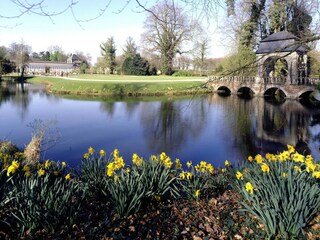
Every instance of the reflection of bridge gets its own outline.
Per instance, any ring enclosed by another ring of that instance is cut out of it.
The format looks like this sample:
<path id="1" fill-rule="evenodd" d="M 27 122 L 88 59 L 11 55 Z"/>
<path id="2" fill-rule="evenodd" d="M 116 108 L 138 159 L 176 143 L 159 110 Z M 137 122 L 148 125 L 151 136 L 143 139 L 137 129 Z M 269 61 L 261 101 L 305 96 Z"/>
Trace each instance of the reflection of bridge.
<path id="1" fill-rule="evenodd" d="M 305 96 L 310 94 L 316 90 L 315 85 L 319 82 L 319 78 L 306 78 L 298 84 L 289 84 L 284 80 L 280 78 L 266 78 L 261 81 L 261 79 L 254 77 L 240 77 L 236 76 L 230 77 L 224 77 L 210 76 L 208 79 L 207 86 L 211 88 L 215 92 L 224 91 L 233 94 L 240 94 L 250 92 L 255 95 L 258 96 L 274 95 L 278 91 L 282 91 L 286 98 L 296 99 L 301 98 Z"/>

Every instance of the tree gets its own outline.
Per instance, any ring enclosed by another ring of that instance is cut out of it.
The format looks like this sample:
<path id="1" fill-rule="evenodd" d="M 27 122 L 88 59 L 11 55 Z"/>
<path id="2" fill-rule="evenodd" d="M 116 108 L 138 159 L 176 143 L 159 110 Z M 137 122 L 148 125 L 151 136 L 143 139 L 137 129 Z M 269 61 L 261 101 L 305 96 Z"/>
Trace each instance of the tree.
<path id="1" fill-rule="evenodd" d="M 127 75 L 134 75 L 141 76 L 150 75 L 154 75 L 156 74 L 156 70 L 155 70 L 150 66 L 149 62 L 141 57 L 140 54 L 136 54 L 133 56 L 131 56 L 125 59 L 122 66 L 122 72 Z"/>
<path id="2" fill-rule="evenodd" d="M 31 52 L 31 47 L 27 45 L 22 41 L 19 43 L 14 43 L 16 42 L 11 43 L 9 50 L 9 55 L 12 61 L 14 61 L 18 69 L 17 69 L 21 76 L 20 75 L 20 80 L 23 81 L 24 73 L 24 72 L 29 60 L 29 55 L 32 51 Z"/>
<path id="3" fill-rule="evenodd" d="M 132 57 L 134 57 L 137 53 L 137 48 L 138 48 L 135 43 L 135 42 L 132 37 L 128 37 L 126 41 L 126 44 L 123 50 L 123 54 L 125 58 Z"/>
<path id="4" fill-rule="evenodd" d="M 104 60 L 106 64 L 107 69 L 106 69 L 108 73 L 113 74 L 116 66 L 116 60 L 115 62 L 116 56 L 116 51 L 114 39 L 115 38 L 111 37 L 106 41 L 107 42 L 101 43 L 100 47 L 101 49 L 101 53 L 104 58 Z"/>
<path id="5" fill-rule="evenodd" d="M 50 61 L 50 52 L 48 51 L 43 51 L 39 52 L 39 56 L 38 54 L 40 60 L 46 61 Z"/>
<path id="6" fill-rule="evenodd" d="M 9 73 L 13 71 L 13 65 L 11 61 L 10 63 L 10 59 L 9 61 L 6 56 L 7 56 L 7 49 L 4 47 L 0 47 L 0 76 L 4 74 L 5 74 Z"/>
<path id="7" fill-rule="evenodd" d="M 255 67 L 256 56 L 254 52 L 249 48 L 244 46 L 240 46 L 235 53 L 229 56 L 222 61 L 220 66 L 218 66 L 216 70 L 218 74 L 223 75 L 229 75 L 248 76 L 255 76 L 256 72 L 256 65 Z"/>
<path id="8" fill-rule="evenodd" d="M 201 76 L 202 74 L 202 69 L 203 71 L 206 67 L 206 57 L 208 53 L 209 47 L 209 38 L 205 37 L 206 38 L 203 38 L 198 41 L 197 42 L 195 47 L 194 62 L 195 67 L 197 67 L 201 72 Z"/>
<path id="9" fill-rule="evenodd" d="M 65 54 L 64 53 L 61 47 L 59 46 L 50 46 L 48 49 L 49 54 L 50 52 L 50 58 L 49 56 L 50 61 L 52 61 L 65 62 L 67 59 L 67 55 Z"/>
<path id="10" fill-rule="evenodd" d="M 183 9 L 175 5 L 173 0 L 173 2 L 166 0 L 160 2 L 151 9 L 152 12 L 148 14 L 144 25 L 145 31 L 143 35 L 143 41 L 151 51 L 155 51 L 159 53 L 161 57 L 162 72 L 167 75 L 171 75 L 173 72 L 173 60 L 177 52 L 179 52 L 182 45 L 186 41 L 191 39 L 192 31 L 195 29 L 196 25 L 193 21 L 191 21 L 183 10 Z"/>

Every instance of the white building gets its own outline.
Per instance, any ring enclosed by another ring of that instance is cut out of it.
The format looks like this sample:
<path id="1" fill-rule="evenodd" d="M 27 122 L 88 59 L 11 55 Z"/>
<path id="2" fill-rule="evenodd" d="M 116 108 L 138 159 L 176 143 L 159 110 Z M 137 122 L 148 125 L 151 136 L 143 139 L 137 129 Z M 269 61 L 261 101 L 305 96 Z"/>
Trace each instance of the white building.
<path id="1" fill-rule="evenodd" d="M 57 75 L 61 75 L 74 72 L 78 70 L 81 62 L 81 60 L 77 55 L 73 54 L 67 59 L 67 62 L 60 62 L 46 61 L 42 61 L 34 60 L 29 62 L 25 71 L 29 74 L 46 74 Z"/>

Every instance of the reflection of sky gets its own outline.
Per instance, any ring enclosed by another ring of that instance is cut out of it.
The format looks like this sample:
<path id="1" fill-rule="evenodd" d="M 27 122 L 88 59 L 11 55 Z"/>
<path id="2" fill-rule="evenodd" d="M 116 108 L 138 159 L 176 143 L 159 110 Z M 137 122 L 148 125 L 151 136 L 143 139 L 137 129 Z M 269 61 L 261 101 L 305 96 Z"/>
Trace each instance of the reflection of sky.
<path id="1" fill-rule="evenodd" d="M 318 161 L 320 160 L 320 147 L 319 143 L 320 139 L 313 139 L 318 135 L 320 135 L 320 124 L 318 124 L 311 127 L 309 127 L 310 139 L 309 144 L 308 142 L 311 151 L 311 155 Z"/>
<path id="2" fill-rule="evenodd" d="M 30 141 L 32 128 L 26 126 L 37 119 L 44 121 L 57 121 L 56 125 L 52 125 L 52 129 L 58 127 L 61 137 L 54 147 L 47 151 L 44 158 L 53 160 L 66 161 L 74 165 L 78 164 L 81 160 L 82 156 L 90 146 L 97 150 L 104 149 L 109 154 L 114 148 L 118 148 L 126 161 L 130 162 L 133 153 L 137 153 L 145 158 L 149 158 L 153 154 L 161 154 L 155 150 L 167 145 L 162 138 L 164 129 L 173 136 L 167 141 L 175 147 L 167 153 L 172 159 L 179 158 L 181 162 L 192 161 L 195 165 L 202 160 L 212 163 L 215 167 L 223 166 L 225 159 L 235 163 L 243 161 L 246 156 L 241 156 L 243 145 L 241 134 L 235 132 L 234 127 L 236 125 L 233 107 L 237 104 L 233 97 L 224 100 L 217 98 L 215 102 L 210 104 L 205 100 L 174 100 L 175 113 L 173 116 L 181 122 L 176 122 L 170 127 L 163 127 L 155 129 L 156 123 L 162 124 L 160 110 L 161 102 L 136 102 L 132 103 L 116 102 L 82 101 L 58 98 L 38 93 L 29 96 L 26 108 L 19 104 L 19 100 L 3 102 L 0 106 L 0 139 L 7 139 L 12 141 L 22 148 Z M 319 158 L 319 140 L 310 141 L 310 147 L 314 156 Z M 320 133 L 320 125 L 315 125 L 309 128 L 312 137 Z M 251 112 L 251 123 L 256 124 L 253 110 L 248 107 Z M 251 126 L 252 130 L 258 126 Z M 204 111 L 198 111 L 202 107 Z M 176 139 L 180 136 L 184 139 Z M 252 140 L 255 144 L 257 139 Z M 277 147 L 277 143 L 272 143 Z"/>

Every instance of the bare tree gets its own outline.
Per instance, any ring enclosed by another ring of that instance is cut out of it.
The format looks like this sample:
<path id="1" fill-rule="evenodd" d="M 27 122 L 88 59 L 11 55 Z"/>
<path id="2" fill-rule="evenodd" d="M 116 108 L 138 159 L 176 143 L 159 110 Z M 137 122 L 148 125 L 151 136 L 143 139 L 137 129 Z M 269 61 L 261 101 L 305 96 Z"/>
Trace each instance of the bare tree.
<path id="1" fill-rule="evenodd" d="M 162 68 L 162 72 L 167 75 L 171 75 L 173 72 L 173 60 L 177 52 L 181 52 L 181 48 L 183 43 L 191 39 L 192 33 L 196 26 L 195 22 L 191 21 L 181 7 L 177 6 L 171 1 L 167 0 L 160 2 L 152 8 L 152 12 L 148 15 L 144 25 L 145 31 L 143 35 L 143 41 L 148 49 L 158 52 L 161 56 Z"/>
<path id="2" fill-rule="evenodd" d="M 53 17 L 63 14 L 67 13 L 71 13 L 74 19 L 79 23 L 84 22 L 91 21 L 100 17 L 106 12 L 112 2 L 115 2 L 115 0 L 106 0 L 102 1 L 102 7 L 97 7 L 97 11 L 93 13 L 91 17 L 84 19 L 78 15 L 83 15 L 76 10 L 78 5 L 81 5 L 81 2 L 76 0 L 67 0 L 62 4 L 59 3 L 59 8 L 54 8 L 57 6 L 52 2 L 45 0 L 30 1 L 28 0 L 7 0 L 7 4 L 9 3 L 18 9 L 17 14 L 8 15 L 0 14 L 0 18 L 13 19 L 17 19 L 23 16 L 23 15 L 32 14 L 45 17 L 50 17 L 53 22 Z M 222 5 L 223 5 L 224 1 L 218 0 L 179 0 L 189 10 L 187 11 L 192 11 L 194 16 L 199 17 L 207 17 L 208 19 L 217 13 L 217 9 Z M 135 2 L 137 8 L 151 13 L 152 11 L 149 7 L 148 1 L 132 0 L 123 1 L 122 7 L 116 13 L 121 13 L 131 2 Z M 236 0 L 225 0 L 228 2 L 233 2 Z"/>
<path id="3" fill-rule="evenodd" d="M 136 55 L 138 50 L 138 48 L 135 42 L 132 37 L 129 36 L 126 41 L 126 44 L 124 48 L 123 49 L 123 54 L 125 58 L 132 57 Z"/>
<path id="4" fill-rule="evenodd" d="M 206 64 L 206 59 L 208 54 L 209 46 L 210 39 L 206 36 L 204 36 L 196 42 L 194 52 L 194 64 L 200 71 L 200 72 L 202 76 L 202 71 L 205 70 L 207 63 Z"/>
<path id="5" fill-rule="evenodd" d="M 25 44 L 23 40 L 20 43 L 12 42 L 9 48 L 9 55 L 11 60 L 16 64 L 18 72 L 20 72 L 20 80 L 23 81 L 23 80 L 25 69 L 27 66 L 29 60 L 29 56 L 32 51 L 31 47 Z"/>

